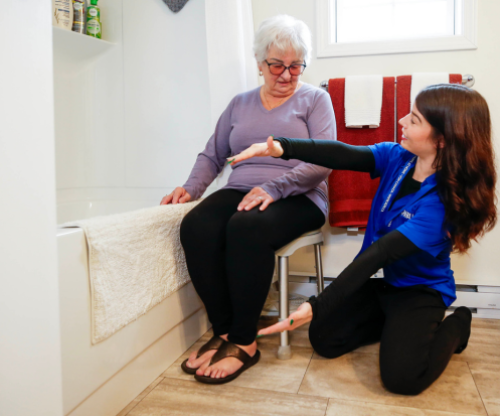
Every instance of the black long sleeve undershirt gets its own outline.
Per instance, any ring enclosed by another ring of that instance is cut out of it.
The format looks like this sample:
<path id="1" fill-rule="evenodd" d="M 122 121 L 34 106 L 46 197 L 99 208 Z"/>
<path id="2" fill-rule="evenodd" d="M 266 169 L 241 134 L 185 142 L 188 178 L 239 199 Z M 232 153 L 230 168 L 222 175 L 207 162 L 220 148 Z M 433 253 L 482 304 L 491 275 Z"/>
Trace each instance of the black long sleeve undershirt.
<path id="1" fill-rule="evenodd" d="M 418 253 L 420 249 L 410 240 L 398 231 L 394 230 L 378 240 L 370 246 L 353 261 L 318 297 L 311 297 L 310 301 L 313 311 L 313 319 L 320 319 L 332 313 L 343 301 L 367 282 L 369 278 L 380 269 L 389 265 L 405 257 Z M 286 160 L 295 159 L 337 170 L 348 170 L 362 172 L 372 172 L 375 168 L 375 157 L 368 146 L 353 146 L 341 142 L 309 139 L 293 139 L 281 137 L 274 139 L 280 143 L 285 153 L 280 157 Z M 394 201 L 418 190 L 420 186 L 419 182 L 413 181 L 412 174 L 407 176 L 397 196 Z"/>
<path id="2" fill-rule="evenodd" d="M 378 240 L 361 253 L 318 297 L 311 297 L 309 301 L 312 306 L 314 320 L 323 318 L 334 312 L 335 309 L 341 305 L 343 301 L 357 290 L 371 278 L 379 269 L 387 266 L 405 257 L 418 253 L 420 249 L 404 235 L 398 231 L 394 230 Z"/>
<path id="3" fill-rule="evenodd" d="M 273 140 L 280 142 L 285 153 L 280 157 L 286 160 L 295 159 L 333 169 L 340 170 L 349 170 L 361 172 L 372 172 L 375 168 L 375 158 L 368 146 L 356 146 L 350 145 L 337 141 L 306 139 L 293 139 L 280 137 Z"/>

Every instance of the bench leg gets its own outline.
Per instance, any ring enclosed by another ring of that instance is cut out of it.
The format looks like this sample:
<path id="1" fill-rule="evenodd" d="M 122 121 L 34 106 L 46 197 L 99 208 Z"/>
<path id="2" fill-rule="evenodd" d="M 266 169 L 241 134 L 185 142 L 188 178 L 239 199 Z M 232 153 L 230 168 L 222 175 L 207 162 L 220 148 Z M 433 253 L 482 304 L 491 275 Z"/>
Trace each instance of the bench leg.
<path id="1" fill-rule="evenodd" d="M 278 269 L 280 289 L 279 306 L 279 320 L 282 321 L 287 319 L 289 315 L 289 307 L 288 284 L 289 264 L 288 257 L 278 257 Z M 291 348 L 289 344 L 289 335 L 287 330 L 280 333 L 280 344 L 277 355 L 278 358 L 284 360 L 290 359 L 292 355 Z"/>
<path id="2" fill-rule="evenodd" d="M 314 244 L 315 256 L 316 270 L 317 280 L 318 292 L 318 296 L 324 289 L 324 280 L 322 263 L 321 250 L 321 243 L 317 243 L 319 244 Z"/>

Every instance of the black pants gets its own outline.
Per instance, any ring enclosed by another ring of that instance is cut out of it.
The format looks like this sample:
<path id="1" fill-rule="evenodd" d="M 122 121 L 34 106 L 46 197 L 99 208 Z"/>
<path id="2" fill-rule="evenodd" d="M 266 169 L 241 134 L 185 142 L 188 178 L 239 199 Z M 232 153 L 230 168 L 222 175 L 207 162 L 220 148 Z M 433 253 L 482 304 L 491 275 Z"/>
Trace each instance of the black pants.
<path id="1" fill-rule="evenodd" d="M 466 308 L 460 308 L 443 321 L 446 308 L 439 292 L 421 285 L 405 288 L 397 288 L 380 279 L 371 279 L 339 307 L 335 314 L 322 321 L 312 320 L 309 332 L 311 344 L 317 353 L 328 358 L 335 358 L 364 345 L 380 341 L 380 368 L 382 380 L 387 389 L 395 393 L 409 395 L 418 394 L 427 388 L 441 375 L 455 351 L 466 344 L 470 331 L 471 314 Z"/>
<path id="2" fill-rule="evenodd" d="M 187 214 L 181 225 L 180 234 L 181 242 L 185 252 L 188 270 L 194 286 L 205 306 L 215 335 L 228 334 L 229 341 L 242 345 L 249 345 L 255 340 L 258 320 L 270 288 L 275 262 L 275 251 L 307 232 L 320 228 L 325 223 L 325 217 L 321 211 L 310 199 L 303 195 L 289 197 L 270 204 L 266 210 L 261 211 L 257 208 L 247 211 L 238 212 L 237 207 L 246 193 L 233 190 L 220 190 L 209 196 Z"/>

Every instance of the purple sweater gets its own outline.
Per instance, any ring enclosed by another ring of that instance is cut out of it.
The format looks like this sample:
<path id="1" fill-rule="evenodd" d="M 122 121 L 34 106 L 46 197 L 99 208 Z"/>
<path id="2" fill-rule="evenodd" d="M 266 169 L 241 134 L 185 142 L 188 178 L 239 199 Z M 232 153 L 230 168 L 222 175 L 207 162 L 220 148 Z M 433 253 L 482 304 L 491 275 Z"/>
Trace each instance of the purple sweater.
<path id="1" fill-rule="evenodd" d="M 232 100 L 219 119 L 214 133 L 208 142 L 203 152 L 199 154 L 188 180 L 183 186 L 194 200 L 200 198 L 206 189 L 222 170 L 228 157 L 238 154 L 253 144 L 265 142 L 268 136 L 336 140 L 336 128 L 335 117 L 330 97 L 325 91 L 304 83 L 295 94 L 282 105 L 269 111 L 264 108 L 259 93 L 260 87 L 238 95 Z M 265 157 L 246 160 L 235 165 L 224 188 L 247 192 L 260 185 L 275 201 L 290 196 L 304 194 L 314 202 L 326 216 L 328 203 L 326 179 L 330 173 L 329 169 L 292 159 L 287 161 L 279 158 Z"/>

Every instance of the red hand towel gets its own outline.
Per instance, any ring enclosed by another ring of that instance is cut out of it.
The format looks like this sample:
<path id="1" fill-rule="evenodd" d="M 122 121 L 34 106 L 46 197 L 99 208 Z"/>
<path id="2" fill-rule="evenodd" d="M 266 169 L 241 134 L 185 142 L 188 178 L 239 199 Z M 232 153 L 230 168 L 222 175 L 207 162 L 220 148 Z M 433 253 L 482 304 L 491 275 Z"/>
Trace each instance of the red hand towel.
<path id="1" fill-rule="evenodd" d="M 397 76 L 397 119 L 398 121 L 405 116 L 410 113 L 411 105 L 410 101 L 411 87 L 411 76 Z M 453 84 L 462 84 L 462 74 L 449 74 L 449 82 Z M 398 122 L 397 142 L 400 143 L 402 134 L 402 127 Z"/>
<path id="2" fill-rule="evenodd" d="M 329 221 L 331 226 L 340 227 L 352 227 L 365 228 L 368 221 L 372 201 L 380 181 L 371 179 L 368 173 L 333 170 L 329 178 L 329 198 L 330 204 Z M 336 116 L 338 140 L 353 145 L 367 145 L 394 140 L 394 111 L 395 77 L 384 77 L 381 122 L 379 128 L 348 129 L 345 125 L 344 114 L 345 79 L 329 79 L 329 91 Z"/>

